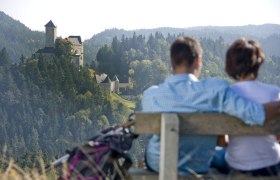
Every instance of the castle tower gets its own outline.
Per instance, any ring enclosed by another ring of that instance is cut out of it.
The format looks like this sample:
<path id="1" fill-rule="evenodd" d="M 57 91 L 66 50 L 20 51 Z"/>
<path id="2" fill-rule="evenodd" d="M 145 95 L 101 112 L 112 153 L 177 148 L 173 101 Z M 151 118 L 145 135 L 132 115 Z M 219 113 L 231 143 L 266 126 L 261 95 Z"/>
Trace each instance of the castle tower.
<path id="1" fill-rule="evenodd" d="M 57 37 L 57 31 L 56 27 L 51 20 L 45 25 L 46 36 L 45 45 L 45 47 L 55 47 L 55 41 Z"/>

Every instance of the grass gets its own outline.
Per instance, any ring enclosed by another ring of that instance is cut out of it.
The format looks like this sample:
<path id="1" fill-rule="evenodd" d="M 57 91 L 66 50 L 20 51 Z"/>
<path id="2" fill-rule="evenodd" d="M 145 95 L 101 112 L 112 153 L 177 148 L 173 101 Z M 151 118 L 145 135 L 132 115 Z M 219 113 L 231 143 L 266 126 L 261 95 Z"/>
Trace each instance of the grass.
<path id="1" fill-rule="evenodd" d="M 41 170 L 33 169 L 22 169 L 18 166 L 15 164 L 13 160 L 10 160 L 8 163 L 7 167 L 4 169 L 0 170 L 0 174 L 1 180 L 50 180 L 57 179 L 58 177 L 53 169 L 46 173 L 44 163 L 43 165 L 43 161 L 39 164 L 41 164 Z"/>
<path id="2" fill-rule="evenodd" d="M 134 109 L 135 107 L 135 103 L 132 101 L 127 100 L 114 93 L 111 93 L 110 97 L 111 97 L 113 101 L 117 101 L 121 103 L 127 107 L 131 109 Z"/>

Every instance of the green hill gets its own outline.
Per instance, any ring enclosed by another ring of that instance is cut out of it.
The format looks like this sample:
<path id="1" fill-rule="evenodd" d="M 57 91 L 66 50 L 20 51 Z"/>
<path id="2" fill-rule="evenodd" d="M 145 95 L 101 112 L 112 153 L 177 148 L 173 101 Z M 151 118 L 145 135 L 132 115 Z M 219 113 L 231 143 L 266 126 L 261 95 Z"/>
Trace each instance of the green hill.
<path id="1" fill-rule="evenodd" d="M 136 105 L 135 104 L 134 102 L 127 100 L 118 95 L 114 93 L 110 93 L 112 94 L 110 96 L 113 101 L 116 101 L 131 109 L 134 109 Z"/>
<path id="2" fill-rule="evenodd" d="M 19 62 L 20 60 L 21 55 L 26 56 L 24 57 L 29 57 L 40 48 L 43 47 L 45 39 L 44 38 L 44 34 L 43 32 L 33 31 L 31 30 L 19 21 L 14 20 L 14 19 L 7 15 L 3 12 L 0 11 L 0 49 L 4 48 L 5 47 L 9 55 L 12 62 Z"/>

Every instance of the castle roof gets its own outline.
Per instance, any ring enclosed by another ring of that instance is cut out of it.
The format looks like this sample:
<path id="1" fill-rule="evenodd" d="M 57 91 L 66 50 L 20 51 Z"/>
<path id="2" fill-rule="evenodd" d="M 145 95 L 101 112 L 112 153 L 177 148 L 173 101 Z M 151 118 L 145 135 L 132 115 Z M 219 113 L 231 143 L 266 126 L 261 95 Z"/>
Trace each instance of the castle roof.
<path id="1" fill-rule="evenodd" d="M 42 49 L 40 49 L 35 53 L 44 53 L 47 54 L 45 53 L 54 54 L 55 52 L 55 48 L 51 47 L 46 47 Z"/>
<path id="2" fill-rule="evenodd" d="M 52 21 L 51 20 L 44 26 L 47 27 L 56 27 Z"/>
<path id="3" fill-rule="evenodd" d="M 79 44 L 77 45 L 82 44 L 81 36 L 69 36 L 67 39 L 73 43 L 71 44 Z"/>

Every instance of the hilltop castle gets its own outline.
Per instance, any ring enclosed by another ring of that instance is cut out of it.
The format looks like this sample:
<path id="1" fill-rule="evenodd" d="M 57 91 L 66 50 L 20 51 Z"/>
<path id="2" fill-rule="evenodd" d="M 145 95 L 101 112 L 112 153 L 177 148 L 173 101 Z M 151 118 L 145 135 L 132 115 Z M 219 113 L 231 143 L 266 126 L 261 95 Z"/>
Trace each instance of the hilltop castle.
<path id="1" fill-rule="evenodd" d="M 45 25 L 45 33 L 46 31 L 45 38 L 45 46 L 43 49 L 39 49 L 35 54 L 36 59 L 37 58 L 40 56 L 41 56 L 46 59 L 53 58 L 53 57 L 55 53 L 55 44 L 56 40 L 61 39 L 63 38 L 59 37 L 58 39 L 57 34 L 57 28 L 51 20 Z M 70 36 L 67 38 L 65 38 L 65 40 L 71 42 L 72 46 L 73 62 L 75 65 L 79 66 L 83 66 L 83 43 L 80 36 Z"/>
<path id="2" fill-rule="evenodd" d="M 33 55 L 35 59 L 36 58 L 42 57 L 47 60 L 49 59 L 53 59 L 55 55 L 56 51 L 55 45 L 57 40 L 61 40 L 63 39 L 61 37 L 57 37 L 57 28 L 51 20 L 45 25 L 45 47 L 41 49 L 40 49 Z M 97 74 L 94 75 L 93 79 L 99 84 L 103 91 L 105 91 L 109 93 L 114 93 L 121 94 L 121 93 L 133 88 L 133 83 L 132 83 L 130 78 L 125 82 L 120 82 L 117 76 L 115 75 L 112 80 L 111 80 L 107 74 L 103 73 L 99 75 Z M 68 41 L 71 43 L 72 51 L 73 63 L 79 67 L 83 66 L 83 43 L 80 36 L 68 36 L 70 37 L 64 39 L 62 40 Z"/>

